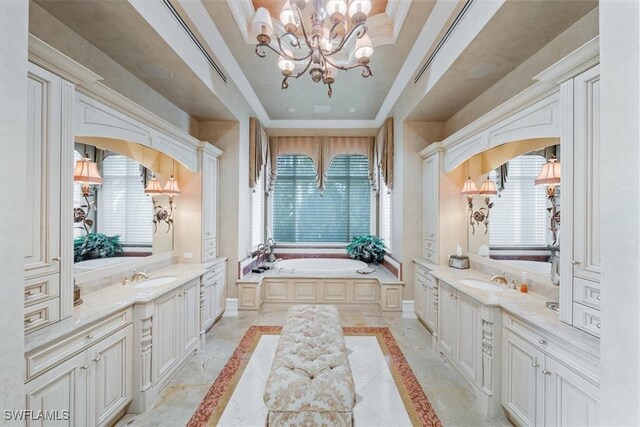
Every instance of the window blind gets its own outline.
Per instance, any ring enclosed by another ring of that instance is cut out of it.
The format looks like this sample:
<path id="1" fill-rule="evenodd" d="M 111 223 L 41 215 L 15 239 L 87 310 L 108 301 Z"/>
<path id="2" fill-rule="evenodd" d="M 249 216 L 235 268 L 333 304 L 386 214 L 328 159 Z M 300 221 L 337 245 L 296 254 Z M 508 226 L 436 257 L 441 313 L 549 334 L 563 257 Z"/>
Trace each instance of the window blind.
<path id="1" fill-rule="evenodd" d="M 368 160 L 365 156 L 355 155 L 343 155 L 334 158 L 327 172 L 327 181 L 325 191 L 321 194 L 318 189 L 313 164 L 309 157 L 301 155 L 278 156 L 278 173 L 273 192 L 273 233 L 275 241 L 291 243 L 311 243 L 315 242 L 338 243 L 348 243 L 354 235 L 370 234 L 371 200 L 371 191 L 368 176 Z"/>
<path id="2" fill-rule="evenodd" d="M 145 194 L 139 164 L 133 160 L 121 155 L 109 155 L 102 161 L 102 173 L 103 181 L 98 202 L 98 231 L 108 235 L 120 235 L 120 243 L 128 245 L 151 246 L 153 238 L 153 228 L 152 221 L 153 205 L 151 197 Z"/>
<path id="3" fill-rule="evenodd" d="M 388 251 L 391 251 L 391 194 L 383 180 L 380 180 L 380 189 L 379 204 L 380 202 L 379 225 L 380 228 L 379 232 L 380 236 L 385 243 Z"/>
<path id="4" fill-rule="evenodd" d="M 263 186 L 264 178 L 264 173 L 262 173 L 260 177 L 256 182 L 252 195 L 252 249 L 255 249 L 260 243 L 264 243 L 264 184 Z"/>
<path id="5" fill-rule="evenodd" d="M 546 161 L 544 157 L 539 155 L 524 155 L 515 158 L 508 162 L 508 175 L 504 189 L 499 197 L 492 197 L 495 206 L 490 211 L 489 234 L 490 248 L 527 248 L 544 247 L 547 245 L 548 215 L 547 208 L 546 190 L 544 186 L 535 187 L 534 181 Z M 489 177 L 495 181 L 497 175 L 493 170 Z"/>

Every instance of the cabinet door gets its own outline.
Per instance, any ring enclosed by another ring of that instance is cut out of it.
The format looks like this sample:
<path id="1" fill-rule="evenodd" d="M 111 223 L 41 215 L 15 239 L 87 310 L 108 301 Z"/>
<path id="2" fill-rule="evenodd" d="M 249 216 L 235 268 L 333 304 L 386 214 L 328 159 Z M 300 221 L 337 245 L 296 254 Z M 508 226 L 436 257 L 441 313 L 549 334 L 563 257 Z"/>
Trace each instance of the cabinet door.
<path id="1" fill-rule="evenodd" d="M 153 328 L 156 333 L 153 334 L 152 354 L 153 362 L 153 382 L 160 380 L 170 371 L 179 358 L 179 345 L 180 333 L 178 296 L 180 292 L 174 292 L 157 300 L 156 304 Z"/>
<path id="2" fill-rule="evenodd" d="M 415 278 L 414 295 L 414 299 L 415 311 L 418 317 L 424 321 L 425 320 L 424 305 L 424 289 L 426 285 L 425 281 L 421 277 L 416 271 Z"/>
<path id="3" fill-rule="evenodd" d="M 424 207 L 424 239 L 435 241 L 437 237 L 438 205 L 439 173 L 439 161 L 440 155 L 437 153 L 424 160 Z"/>
<path id="4" fill-rule="evenodd" d="M 574 218 L 573 248 L 574 276 L 599 282 L 600 278 L 600 154 L 600 88 L 599 67 L 596 66 L 576 77 L 574 81 L 574 158 L 573 166 L 574 202 L 573 214 Z"/>
<path id="5" fill-rule="evenodd" d="M 88 426 L 87 411 L 87 379 L 89 375 L 86 352 L 82 352 L 74 357 L 56 366 L 52 369 L 26 384 L 26 409 L 36 412 L 47 411 L 56 415 L 57 421 L 47 420 L 26 420 L 26 426 Z"/>
<path id="6" fill-rule="evenodd" d="M 204 238 L 205 240 L 217 237 L 217 158 L 207 153 L 203 153 L 203 216 Z"/>
<path id="7" fill-rule="evenodd" d="M 424 320 L 426 324 L 430 327 L 432 331 L 437 332 L 437 317 L 438 313 L 437 308 L 437 293 L 438 291 L 434 284 L 426 283 L 424 290 Z"/>
<path id="8" fill-rule="evenodd" d="M 212 283 L 205 283 L 204 286 L 204 291 L 202 295 L 204 299 L 202 307 L 201 317 L 201 322 L 203 330 L 207 329 L 212 325 L 215 311 L 215 288 Z"/>
<path id="9" fill-rule="evenodd" d="M 199 338 L 199 283 L 197 279 L 184 287 L 180 297 L 181 309 L 181 340 L 180 338 L 181 347 L 180 356 L 189 351 L 198 342 Z"/>
<path id="10" fill-rule="evenodd" d="M 562 364 L 551 357 L 547 356 L 545 367 L 545 399 L 544 426 L 578 426 L 585 427 L 599 425 L 599 403 L 598 398 L 599 392 L 598 388 Z"/>
<path id="11" fill-rule="evenodd" d="M 440 282 L 438 321 L 438 341 L 441 351 L 454 360 L 456 337 L 456 313 L 457 311 L 456 306 L 455 291 L 450 287 L 442 282 Z"/>
<path id="12" fill-rule="evenodd" d="M 459 366 L 470 380 L 477 384 L 480 378 L 481 354 L 481 348 L 480 337 L 481 333 L 480 304 L 462 293 L 457 293 L 456 297 L 457 305 L 457 360 Z"/>
<path id="13" fill-rule="evenodd" d="M 536 402 L 542 395 L 540 372 L 544 363 L 544 354 L 523 340 L 504 329 L 502 349 L 502 403 L 505 408 L 518 423 L 523 426 L 536 426 L 537 408 Z"/>
<path id="14" fill-rule="evenodd" d="M 55 274 L 60 272 L 60 234 L 61 214 L 60 210 L 61 144 L 61 78 L 29 62 L 28 69 L 27 115 L 28 129 L 26 142 L 27 146 L 27 175 L 25 193 L 26 206 L 21 213 L 25 220 L 24 234 L 26 279 L 47 274 Z"/>
<path id="15" fill-rule="evenodd" d="M 102 426 L 107 424 L 122 409 L 132 400 L 133 378 L 132 366 L 133 348 L 133 326 L 129 325 L 93 346 L 89 351 L 90 363 L 95 366 L 95 374 L 93 378 L 94 383 L 90 385 L 89 397 L 94 391 L 94 408 L 91 425 Z"/>
<path id="16" fill-rule="evenodd" d="M 216 317 L 225 311 L 226 305 L 226 287 L 225 276 L 223 275 L 216 281 L 215 286 L 216 304 L 216 308 L 215 317 Z"/>

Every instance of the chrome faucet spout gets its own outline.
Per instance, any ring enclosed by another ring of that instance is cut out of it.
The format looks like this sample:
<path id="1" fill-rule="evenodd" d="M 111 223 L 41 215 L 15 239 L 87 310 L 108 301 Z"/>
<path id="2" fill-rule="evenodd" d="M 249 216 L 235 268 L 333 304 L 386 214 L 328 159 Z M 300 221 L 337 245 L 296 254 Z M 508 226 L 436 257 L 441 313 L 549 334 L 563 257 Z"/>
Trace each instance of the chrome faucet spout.
<path id="1" fill-rule="evenodd" d="M 506 273 L 503 272 L 501 275 L 495 275 L 490 278 L 490 281 L 493 282 L 497 283 L 501 283 L 504 285 L 508 285 L 508 281 L 506 277 Z"/>

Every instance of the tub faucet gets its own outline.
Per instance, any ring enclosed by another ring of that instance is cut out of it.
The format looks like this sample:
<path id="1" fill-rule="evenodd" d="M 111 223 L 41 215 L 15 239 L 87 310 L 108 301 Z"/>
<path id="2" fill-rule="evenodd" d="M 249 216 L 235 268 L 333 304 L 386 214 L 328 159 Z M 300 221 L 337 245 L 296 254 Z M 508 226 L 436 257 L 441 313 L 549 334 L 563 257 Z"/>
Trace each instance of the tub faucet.
<path id="1" fill-rule="evenodd" d="M 495 275 L 490 278 L 491 283 L 492 282 L 501 283 L 506 286 L 507 284 L 508 286 L 508 282 L 506 278 L 506 273 L 504 272 L 503 271 L 502 275 Z"/>

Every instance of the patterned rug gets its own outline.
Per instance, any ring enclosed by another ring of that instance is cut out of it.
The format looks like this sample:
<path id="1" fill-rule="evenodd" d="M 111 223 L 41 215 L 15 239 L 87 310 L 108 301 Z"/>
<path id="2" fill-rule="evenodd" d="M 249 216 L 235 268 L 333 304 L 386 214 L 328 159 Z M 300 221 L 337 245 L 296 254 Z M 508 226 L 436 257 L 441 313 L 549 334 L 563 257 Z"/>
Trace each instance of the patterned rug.
<path id="1" fill-rule="evenodd" d="M 390 331 L 387 327 L 343 327 L 344 334 L 348 336 L 375 336 L 384 354 L 390 362 L 389 367 L 410 419 L 414 426 L 438 426 L 442 425 L 434 410 Z M 215 426 L 222 414 L 249 360 L 262 335 L 279 335 L 282 328 L 278 326 L 251 326 L 246 333 L 230 358 L 194 413 L 187 425 L 189 427 Z"/>

